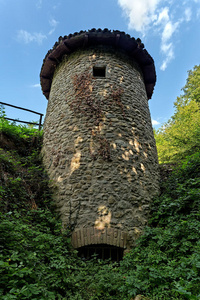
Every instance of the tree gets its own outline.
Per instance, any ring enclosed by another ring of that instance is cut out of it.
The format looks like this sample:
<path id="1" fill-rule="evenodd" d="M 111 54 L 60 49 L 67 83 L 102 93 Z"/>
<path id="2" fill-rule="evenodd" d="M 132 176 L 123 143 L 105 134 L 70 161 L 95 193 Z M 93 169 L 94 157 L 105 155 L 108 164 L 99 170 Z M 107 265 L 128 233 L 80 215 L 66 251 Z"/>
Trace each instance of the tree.
<path id="1" fill-rule="evenodd" d="M 188 76 L 185 87 L 183 89 L 184 93 L 183 97 L 184 99 L 189 101 L 193 99 L 194 100 L 200 103 L 200 65 L 198 66 L 196 65 L 193 70 L 188 71 Z"/>
<path id="2" fill-rule="evenodd" d="M 155 132 L 155 136 L 158 150 L 159 162 L 164 163 L 171 162 L 182 159 L 187 156 L 199 151 L 200 145 L 200 65 L 193 68 L 195 69 L 188 71 L 188 78 L 186 84 L 182 90 L 184 91 L 184 94 L 177 98 L 174 104 L 175 112 L 168 122 L 163 125 L 159 130 Z"/>

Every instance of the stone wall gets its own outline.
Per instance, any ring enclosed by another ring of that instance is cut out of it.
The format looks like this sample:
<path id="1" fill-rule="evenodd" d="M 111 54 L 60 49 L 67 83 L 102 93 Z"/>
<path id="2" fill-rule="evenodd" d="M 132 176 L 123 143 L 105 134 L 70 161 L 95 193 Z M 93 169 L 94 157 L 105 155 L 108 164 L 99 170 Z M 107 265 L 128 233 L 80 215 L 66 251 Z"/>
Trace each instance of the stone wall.
<path id="1" fill-rule="evenodd" d="M 104 47 L 99 47 L 76 52 L 64 58 L 55 72 L 52 84 L 44 127 L 44 138 L 43 149 L 44 163 L 54 187 L 54 197 L 64 225 L 73 230 L 73 244 L 77 247 L 76 235 L 84 231 L 86 236 L 82 238 L 81 246 L 87 245 L 85 241 L 91 240 L 87 236 L 87 228 L 90 233 L 93 227 L 95 233 L 102 235 L 106 241 L 105 232 L 116 229 L 117 235 L 122 237 L 128 234 L 124 247 L 131 247 L 143 228 L 147 221 L 150 203 L 152 199 L 159 191 L 158 176 L 158 165 L 156 148 L 142 73 L 136 62 L 130 61 L 126 55 Z M 93 77 L 93 66 L 106 67 L 106 78 Z M 99 244 L 101 239 L 96 239 Z M 116 245 L 120 244 L 119 239 Z"/>

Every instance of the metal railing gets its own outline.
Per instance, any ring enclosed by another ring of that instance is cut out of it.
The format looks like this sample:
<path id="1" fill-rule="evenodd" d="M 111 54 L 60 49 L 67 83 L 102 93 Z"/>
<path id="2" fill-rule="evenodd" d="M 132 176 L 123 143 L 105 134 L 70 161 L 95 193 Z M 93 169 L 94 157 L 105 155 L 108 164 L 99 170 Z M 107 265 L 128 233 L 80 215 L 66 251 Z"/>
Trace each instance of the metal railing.
<path id="1" fill-rule="evenodd" d="M 33 111 L 29 109 L 24 108 L 9 104 L 2 102 L 0 102 L 0 106 L 1 105 L 5 106 L 3 105 L 9 106 L 14 108 L 23 110 L 33 113 L 40 115 L 39 122 L 40 123 L 30 122 L 24 121 L 16 119 L 13 119 L 5 117 L 6 120 L 17 122 L 28 124 L 35 125 L 39 126 L 39 131 L 41 130 L 42 126 L 42 120 L 43 114 Z"/>

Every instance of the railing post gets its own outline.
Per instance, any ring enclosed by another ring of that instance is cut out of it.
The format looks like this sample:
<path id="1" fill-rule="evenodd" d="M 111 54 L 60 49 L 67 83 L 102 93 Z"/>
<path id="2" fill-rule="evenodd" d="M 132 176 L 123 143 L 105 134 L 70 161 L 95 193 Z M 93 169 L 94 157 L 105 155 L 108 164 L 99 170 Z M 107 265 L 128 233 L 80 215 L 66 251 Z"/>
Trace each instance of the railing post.
<path id="1" fill-rule="evenodd" d="M 42 116 L 44 115 L 40 114 L 39 127 L 39 132 L 41 130 L 42 124 Z"/>

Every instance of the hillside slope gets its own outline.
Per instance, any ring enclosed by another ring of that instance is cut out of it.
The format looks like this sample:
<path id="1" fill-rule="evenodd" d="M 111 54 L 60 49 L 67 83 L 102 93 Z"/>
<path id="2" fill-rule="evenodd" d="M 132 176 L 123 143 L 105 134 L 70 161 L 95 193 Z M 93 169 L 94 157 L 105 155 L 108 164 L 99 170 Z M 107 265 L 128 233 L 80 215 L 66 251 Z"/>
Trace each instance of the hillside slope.
<path id="1" fill-rule="evenodd" d="M 37 131 L 4 123 L 0 133 L 0 299 L 78 299 L 133 299 L 138 295 L 144 295 L 136 299 L 157 300 L 168 299 L 200 299 L 200 244 L 199 240 L 200 220 L 199 210 L 200 202 L 200 152 L 195 153 L 181 162 L 170 175 L 164 171 L 162 178 L 161 188 L 162 194 L 152 202 L 151 217 L 142 237 L 138 241 L 134 249 L 124 257 L 123 261 L 119 264 L 103 262 L 95 258 L 89 261 L 84 261 L 80 259 L 70 245 L 70 232 L 62 231 L 60 221 L 51 200 L 51 193 L 48 187 L 48 179 L 43 169 L 39 155 L 43 137 Z"/>

